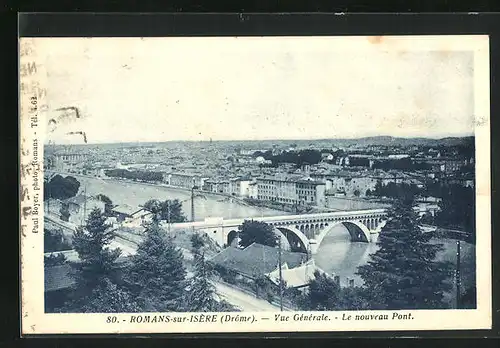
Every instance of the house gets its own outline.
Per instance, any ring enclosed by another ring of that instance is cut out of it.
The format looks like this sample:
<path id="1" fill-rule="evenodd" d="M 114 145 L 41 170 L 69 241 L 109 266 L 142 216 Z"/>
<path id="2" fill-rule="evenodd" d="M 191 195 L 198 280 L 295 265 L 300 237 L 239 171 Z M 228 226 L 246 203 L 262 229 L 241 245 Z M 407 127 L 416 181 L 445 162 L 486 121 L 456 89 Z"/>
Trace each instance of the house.
<path id="1" fill-rule="evenodd" d="M 309 285 L 311 281 L 315 279 L 315 272 L 317 271 L 321 273 L 327 274 L 315 265 L 314 258 L 301 265 L 298 267 L 293 268 L 289 268 L 287 263 L 283 263 L 281 273 L 282 279 L 287 288 L 303 289 Z M 276 269 L 266 275 L 268 279 L 276 285 L 280 286 L 279 285 L 280 278 L 279 273 L 279 267 L 276 267 Z"/>
<path id="2" fill-rule="evenodd" d="M 105 203 L 99 199 L 82 194 L 78 194 L 77 196 L 59 202 L 59 210 L 64 207 L 68 209 L 69 213 L 70 213 L 68 222 L 79 225 L 83 223 L 88 217 L 91 211 L 96 208 L 100 209 L 103 213 L 104 209 Z M 54 211 L 52 207 L 51 206 L 51 211 Z M 61 215 L 59 211 L 57 215 Z"/>
<path id="3" fill-rule="evenodd" d="M 60 308 L 68 300 L 68 296 L 71 292 L 76 284 L 75 275 L 75 269 L 72 265 L 72 263 L 67 262 L 59 265 L 49 266 L 44 266 L 44 298 L 45 312 L 53 312 L 55 308 Z M 118 268 L 118 272 L 122 272 L 122 268 L 125 269 L 128 261 L 127 257 L 119 257 L 116 261 Z"/>
<path id="4" fill-rule="evenodd" d="M 118 223 L 124 222 L 124 221 L 138 218 L 140 213 L 144 212 L 144 208 L 143 208 L 136 206 L 132 206 L 124 204 L 116 206 L 112 209 L 112 211 L 116 218 Z"/>
<path id="5" fill-rule="evenodd" d="M 279 263 L 279 250 L 280 249 L 256 243 L 254 243 L 244 249 L 240 249 L 235 247 L 230 246 L 208 261 L 214 265 L 232 271 L 244 278 L 255 279 L 266 276 L 274 271 Z M 287 267 L 291 269 L 301 266 L 307 261 L 307 254 L 281 250 L 281 258 L 282 262 L 287 264 Z"/>

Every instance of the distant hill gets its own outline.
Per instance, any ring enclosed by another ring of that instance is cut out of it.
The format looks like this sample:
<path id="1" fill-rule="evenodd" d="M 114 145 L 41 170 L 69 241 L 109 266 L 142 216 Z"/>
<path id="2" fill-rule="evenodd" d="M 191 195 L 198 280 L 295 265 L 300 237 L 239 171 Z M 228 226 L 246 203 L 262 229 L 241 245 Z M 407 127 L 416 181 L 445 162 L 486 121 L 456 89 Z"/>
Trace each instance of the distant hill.
<path id="1" fill-rule="evenodd" d="M 222 146 L 230 146 L 242 148 L 269 149 L 275 145 L 282 146 L 288 146 L 295 145 L 302 148 L 310 146 L 324 148 L 328 148 L 332 146 L 343 147 L 356 145 L 367 146 L 371 145 L 380 146 L 409 146 L 416 145 L 439 146 L 453 146 L 466 144 L 470 145 L 474 144 L 474 136 L 454 137 L 446 137 L 438 139 L 418 137 L 412 138 L 406 138 L 387 136 L 373 136 L 347 139 L 324 139 L 294 140 L 290 139 L 284 140 L 241 140 L 229 141 L 215 140 L 212 142 L 206 141 L 202 142 L 198 141 L 179 141 L 152 143 L 151 142 L 133 143 L 92 144 L 76 145 L 56 145 L 51 147 L 58 148 L 65 147 L 69 149 L 87 148 L 90 146 L 96 148 L 102 147 L 109 148 L 149 148 L 153 149 L 162 146 L 179 148 L 190 147 L 205 147 L 210 144 L 215 147 Z"/>
<path id="2" fill-rule="evenodd" d="M 422 145 L 435 146 L 439 145 L 450 146 L 454 146 L 464 144 L 469 144 L 474 142 L 474 136 L 460 137 L 447 137 L 439 139 L 421 138 L 423 137 L 413 138 L 403 138 L 387 136 L 378 136 L 374 137 L 366 137 L 355 139 L 336 139 L 331 142 L 346 145 L 353 145 L 357 144 L 360 145 L 403 146 Z"/>

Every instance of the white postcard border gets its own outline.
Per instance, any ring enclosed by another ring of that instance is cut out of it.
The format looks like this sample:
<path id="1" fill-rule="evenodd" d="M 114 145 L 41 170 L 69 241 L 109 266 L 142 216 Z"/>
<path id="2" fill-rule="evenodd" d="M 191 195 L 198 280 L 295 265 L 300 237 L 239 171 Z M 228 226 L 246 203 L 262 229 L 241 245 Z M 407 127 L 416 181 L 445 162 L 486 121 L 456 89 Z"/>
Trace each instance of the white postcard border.
<path id="1" fill-rule="evenodd" d="M 297 44 L 307 45 L 308 40 L 331 40 L 332 44 L 341 45 L 350 50 L 420 50 L 449 51 L 474 51 L 476 170 L 476 223 L 477 310 L 436 310 L 333 312 L 232 313 L 203 313 L 205 319 L 214 319 L 214 322 L 190 322 L 192 316 L 200 313 L 175 314 L 171 313 L 44 314 L 43 223 L 43 157 L 44 111 L 48 108 L 44 103 L 45 88 L 43 60 L 43 40 L 70 40 L 74 39 L 20 38 L 20 81 L 24 86 L 20 93 L 20 156 L 21 164 L 20 211 L 22 327 L 22 334 L 134 333 L 266 332 L 347 331 L 378 331 L 491 329 L 491 233 L 490 170 L 489 42 L 487 36 L 452 36 L 346 37 L 278 38 L 282 40 L 297 40 Z M 173 40 L 191 40 L 190 44 L 210 45 L 210 40 L 226 40 L 232 38 L 169 38 Z M 378 320 L 381 314 L 388 314 L 390 320 Z M 324 319 L 318 320 L 303 320 L 311 315 Z M 103 40 L 135 40 L 128 38 L 108 38 Z M 186 318 L 176 323 L 173 318 Z M 250 40 L 259 40 L 263 38 L 242 38 Z M 275 320 L 275 315 L 280 315 L 279 320 Z M 143 322 L 137 323 L 139 316 Z M 236 321 L 245 317 L 246 321 Z M 289 316 L 286 321 L 282 315 Z M 159 316 L 164 316 L 160 323 Z M 226 317 L 234 320 L 226 321 Z"/>

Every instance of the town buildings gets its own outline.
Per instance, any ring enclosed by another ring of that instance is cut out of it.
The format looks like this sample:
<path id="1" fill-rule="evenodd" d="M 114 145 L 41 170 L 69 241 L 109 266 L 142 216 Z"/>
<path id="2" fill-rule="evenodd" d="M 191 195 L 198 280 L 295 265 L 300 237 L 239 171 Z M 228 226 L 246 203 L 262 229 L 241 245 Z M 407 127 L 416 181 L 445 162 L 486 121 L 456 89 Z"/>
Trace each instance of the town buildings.
<path id="1" fill-rule="evenodd" d="M 281 178 L 277 177 L 262 177 L 257 179 L 257 198 L 260 200 L 276 202 L 280 203 L 297 205 L 298 204 L 307 204 L 320 207 L 325 207 L 325 193 L 326 183 L 310 179 Z"/>
<path id="2" fill-rule="evenodd" d="M 164 173 L 164 182 L 169 185 L 177 187 L 186 188 L 190 189 L 194 187 L 200 188 L 204 186 L 205 180 L 208 179 L 198 174 L 188 173 L 173 172 L 175 173 Z"/>
<path id="3" fill-rule="evenodd" d="M 54 153 L 49 155 L 44 161 L 44 165 L 45 169 L 54 170 L 65 171 L 69 171 L 73 169 L 83 167 L 84 162 L 88 161 L 89 155 L 85 153 L 75 153 L 64 152 L 60 153 Z"/>

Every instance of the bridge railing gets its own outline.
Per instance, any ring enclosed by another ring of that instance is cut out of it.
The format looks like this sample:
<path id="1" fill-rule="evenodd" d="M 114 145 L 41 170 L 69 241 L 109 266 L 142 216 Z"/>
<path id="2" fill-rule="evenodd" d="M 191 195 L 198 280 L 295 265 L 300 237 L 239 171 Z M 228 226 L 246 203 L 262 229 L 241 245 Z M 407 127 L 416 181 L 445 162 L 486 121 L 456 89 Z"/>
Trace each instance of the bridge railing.
<path id="1" fill-rule="evenodd" d="M 308 219 L 311 220 L 318 219 L 342 217 L 363 216 L 367 216 L 386 213 L 386 209 L 381 208 L 379 209 L 372 209 L 342 212 L 318 213 L 314 214 L 292 215 L 257 217 L 234 219 L 221 219 L 217 221 L 202 221 L 178 223 L 171 224 L 171 227 L 178 229 L 195 227 L 202 228 L 215 228 L 227 226 L 234 226 L 241 225 L 244 220 L 252 220 L 264 222 L 283 222 Z"/>

